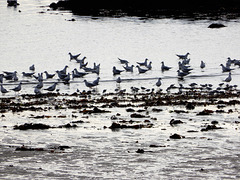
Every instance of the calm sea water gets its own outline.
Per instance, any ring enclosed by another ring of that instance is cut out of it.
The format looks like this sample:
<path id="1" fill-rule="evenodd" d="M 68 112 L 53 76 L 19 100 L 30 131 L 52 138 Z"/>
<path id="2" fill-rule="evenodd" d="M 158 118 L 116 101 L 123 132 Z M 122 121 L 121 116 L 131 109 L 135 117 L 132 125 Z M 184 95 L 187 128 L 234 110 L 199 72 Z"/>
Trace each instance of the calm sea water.
<path id="1" fill-rule="evenodd" d="M 140 20 L 136 17 L 116 18 L 101 18 L 94 20 L 89 17 L 83 17 L 75 16 L 67 11 L 51 11 L 47 6 L 52 1 L 29 1 L 25 0 L 20 2 L 21 5 L 16 8 L 12 7 L 6 7 L 5 1 L 1 1 L 1 11 L 0 26 L 1 39 L 0 47 L 1 51 L 0 55 L 1 67 L 0 71 L 17 71 L 19 79 L 31 82 L 36 82 L 35 80 L 23 78 L 21 72 L 29 72 L 29 66 L 34 64 L 36 68 L 36 74 L 46 70 L 51 73 L 62 69 L 66 65 L 70 66 L 68 70 L 70 73 L 75 68 L 79 68 L 79 64 L 69 61 L 69 57 L 68 52 L 75 54 L 81 53 L 80 58 L 87 56 L 88 67 L 93 67 L 93 63 L 101 64 L 100 73 L 101 82 L 99 87 L 99 91 L 106 87 L 112 92 L 115 88 L 116 83 L 104 81 L 112 81 L 116 79 L 112 73 L 112 67 L 115 66 L 119 69 L 123 69 L 117 58 L 127 59 L 131 64 L 136 65 L 136 62 L 142 62 L 147 58 L 152 61 L 153 69 L 147 73 L 139 75 L 135 67 L 134 73 L 129 73 L 125 72 L 121 74 L 121 79 L 131 79 L 154 78 L 163 77 L 163 89 L 173 83 L 178 84 L 177 78 L 178 59 L 175 54 L 185 54 L 190 51 L 190 65 L 194 69 L 191 74 L 199 78 L 186 78 L 185 82 L 180 82 L 187 85 L 192 82 L 203 83 L 220 83 L 225 79 L 227 75 L 221 73 L 220 63 L 225 64 L 228 57 L 235 59 L 240 59 L 239 43 L 240 35 L 238 32 L 240 24 L 238 20 L 223 22 L 227 27 L 220 29 L 208 29 L 208 25 L 214 22 L 206 20 L 199 21 L 164 19 L 156 19 Z M 155 87 L 156 79 L 153 80 L 123 82 L 122 87 L 127 89 L 131 86 L 141 87 L 143 83 L 147 88 Z M 82 79 L 74 79 L 80 83 L 73 83 L 69 86 L 59 85 L 60 92 L 73 92 L 77 89 L 86 89 Z M 162 60 L 167 65 L 173 67 L 169 72 L 162 73 L 160 69 Z M 33 93 L 32 85 L 24 85 L 22 93 Z M 236 77 L 239 74 L 238 67 L 233 73 L 233 84 L 238 82 Z M 88 80 L 94 80 L 98 76 L 95 74 L 90 74 L 84 78 Z M 207 64 L 204 70 L 199 69 L 201 59 Z M 73 18 L 77 20 L 73 22 L 67 21 Z M 7 95 L 12 95 L 15 93 L 10 93 Z M 12 85 L 6 88 L 12 88 Z"/>
<path id="2" fill-rule="evenodd" d="M 240 20 L 222 21 L 227 27 L 219 29 L 208 29 L 208 25 L 216 21 L 203 20 L 199 21 L 164 19 L 153 19 L 141 20 L 136 17 L 112 18 L 101 18 L 81 17 L 73 15 L 67 11 L 51 11 L 47 6 L 53 1 L 47 0 L 22 0 L 17 8 L 7 6 L 6 1 L 0 0 L 0 71 L 17 71 L 19 79 L 24 81 L 22 93 L 33 93 L 33 87 L 36 80 L 22 77 L 22 72 L 30 72 L 28 67 L 34 64 L 36 68 L 36 74 L 47 70 L 50 74 L 62 69 L 65 65 L 69 66 L 69 72 L 80 66 L 76 63 L 69 60 L 69 51 L 74 54 L 81 53 L 80 59 L 85 56 L 90 68 L 94 62 L 101 63 L 99 92 L 105 89 L 113 92 L 116 87 L 115 79 L 119 76 L 113 76 L 111 67 L 115 66 L 119 69 L 123 69 L 117 58 L 127 59 L 132 64 L 136 66 L 136 62 L 142 62 L 147 58 L 152 61 L 153 69 L 144 74 L 139 74 L 135 68 L 133 73 L 123 72 L 120 77 L 124 79 L 134 79 L 121 82 L 121 88 L 126 88 L 129 92 L 131 86 L 151 88 L 156 88 L 155 84 L 158 77 L 162 77 L 163 89 L 174 83 L 178 85 L 179 81 L 177 77 L 178 61 L 176 54 L 185 54 L 190 51 L 190 64 L 193 69 L 191 75 L 179 82 L 186 86 L 194 81 L 199 84 L 212 83 L 215 87 L 227 77 L 227 73 L 222 73 L 220 63 L 225 64 L 227 58 L 240 59 L 239 43 L 240 39 Z M 110 117 L 118 112 L 124 114 L 126 110 L 120 109 L 112 109 L 112 113 L 101 116 L 93 115 L 86 121 L 90 122 L 75 130 L 65 130 L 27 131 L 21 132 L 11 130 L 15 124 L 22 124 L 26 122 L 36 122 L 29 118 L 32 112 L 25 112 L 21 114 L 8 113 L 1 119 L 1 126 L 0 179 L 90 179 L 150 179 L 189 178 L 204 178 L 208 179 L 229 178 L 236 178 L 239 171 L 239 152 L 239 134 L 235 127 L 227 124 L 236 120 L 238 113 L 227 115 L 218 115 L 206 118 L 207 121 L 224 119 L 227 129 L 206 134 L 202 133 L 194 140 L 185 139 L 181 141 L 167 141 L 169 134 L 176 132 L 183 133 L 192 128 L 201 127 L 202 119 L 190 114 L 169 114 L 168 111 L 176 107 L 162 107 L 165 111 L 160 114 L 154 113 L 150 115 L 158 119 L 155 128 L 138 130 L 123 130 L 115 133 L 108 129 L 104 131 L 103 126 L 110 126 L 111 122 Z M 35 147 L 45 147 L 51 144 L 69 145 L 73 148 L 69 152 L 57 154 L 37 152 L 16 152 L 6 145 L 19 146 L 23 144 Z M 72 93 L 78 89 L 82 90 L 86 89 L 82 79 L 76 79 L 71 81 L 70 85 L 58 84 L 60 92 Z M 50 115 L 68 115 L 66 119 L 42 119 L 42 123 L 56 125 L 68 123 L 71 119 L 71 111 L 46 112 Z M 186 126 L 173 128 L 168 126 L 170 118 L 179 118 L 188 122 Z M 141 155 L 134 153 L 139 148 L 148 149 L 150 144 L 158 144 L 166 146 Z M 240 68 L 234 67 L 232 84 L 239 84 Z M 167 65 L 173 67 L 169 72 L 161 72 L 161 60 Z M 4 81 L 4 87 L 8 89 L 12 88 L 19 83 Z M 89 74 L 83 79 L 92 80 L 97 78 L 97 74 Z M 55 79 L 44 81 L 46 87 L 59 80 Z M 206 64 L 206 68 L 202 71 L 199 66 L 202 59 Z M 9 92 L 4 96 L 14 96 L 14 92 Z M 191 119 L 194 125 L 187 121 Z M 68 21 L 73 18 L 77 21 Z M 213 139 L 213 142 L 206 139 Z M 202 168 L 207 170 L 202 172 Z"/>

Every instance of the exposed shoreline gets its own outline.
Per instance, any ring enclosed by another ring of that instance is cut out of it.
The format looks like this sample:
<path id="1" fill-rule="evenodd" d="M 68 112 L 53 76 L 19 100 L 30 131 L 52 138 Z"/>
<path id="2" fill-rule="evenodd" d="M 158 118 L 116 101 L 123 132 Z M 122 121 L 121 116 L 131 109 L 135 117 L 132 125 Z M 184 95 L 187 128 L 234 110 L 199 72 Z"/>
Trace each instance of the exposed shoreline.
<path id="1" fill-rule="evenodd" d="M 61 1 L 51 3 L 50 7 L 55 10 L 72 10 L 73 14 L 80 15 L 99 16 L 114 17 L 133 16 L 149 18 L 166 18 L 164 17 L 173 18 L 182 18 L 205 19 L 234 19 L 240 17 L 240 2 L 234 0 L 226 1 L 228 0 L 217 1 L 219 0 L 203 1 L 191 2 L 190 0 L 174 1 L 166 1 L 158 3 L 152 0 L 147 2 L 127 1 L 107 1 L 95 2 L 71 0 L 67 1 L 63 1 L 59 0 Z"/>

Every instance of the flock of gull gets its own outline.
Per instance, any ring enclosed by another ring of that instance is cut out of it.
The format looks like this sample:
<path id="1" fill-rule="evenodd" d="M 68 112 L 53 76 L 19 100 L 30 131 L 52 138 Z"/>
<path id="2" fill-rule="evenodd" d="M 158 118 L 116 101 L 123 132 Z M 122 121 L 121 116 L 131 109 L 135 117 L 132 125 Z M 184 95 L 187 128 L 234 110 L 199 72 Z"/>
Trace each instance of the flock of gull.
<path id="1" fill-rule="evenodd" d="M 99 75 L 100 71 L 100 64 L 94 63 L 92 68 L 88 67 L 88 62 L 85 62 L 86 58 L 87 57 L 79 58 L 80 54 L 73 55 L 69 51 L 70 61 L 74 60 L 79 66 L 79 70 L 75 67 L 71 72 L 71 73 L 67 71 L 68 67 L 67 64 L 63 69 L 55 71 L 55 73 L 51 74 L 46 71 L 36 74 L 35 72 L 35 68 L 34 64 L 28 68 L 32 72 L 22 72 L 22 77 L 34 78 L 38 84 L 34 88 L 34 94 L 41 94 L 43 89 L 48 92 L 52 92 L 56 90 L 57 85 L 60 81 L 66 84 L 69 84 L 71 79 L 78 78 L 82 78 L 86 75 L 90 73 L 95 73 L 98 77 L 93 81 L 88 81 L 84 79 L 85 87 L 92 88 L 98 86 L 100 79 Z M 17 71 L 12 72 L 4 71 L 3 70 L 3 74 L 0 74 L 0 89 L 2 94 L 8 93 L 11 90 L 17 93 L 22 90 L 22 81 L 19 81 L 18 75 Z M 118 58 L 119 62 L 124 69 L 117 69 L 116 66 L 113 66 L 112 71 L 113 75 L 119 75 L 123 72 L 133 72 L 135 66 L 139 74 L 143 74 L 152 69 L 152 62 L 146 58 L 143 62 L 137 62 L 138 65 L 130 65 L 128 60 Z M 187 57 L 191 54 L 187 53 L 184 55 L 175 55 L 179 58 L 177 74 L 178 78 L 182 79 L 186 76 L 190 74 L 193 69 L 189 64 L 191 59 Z M 240 66 L 240 60 L 232 59 L 228 57 L 226 64 L 219 64 L 222 68 L 222 72 L 228 72 L 228 77 L 224 81 L 228 83 L 232 80 L 231 71 L 234 69 L 230 67 L 232 64 Z M 3 81 L 10 81 L 19 82 L 17 86 L 8 90 L 3 87 Z M 45 79 L 50 79 L 55 77 L 56 75 L 59 82 L 55 82 L 50 86 L 46 88 L 43 88 Z M 168 71 L 172 69 L 172 67 L 167 66 L 162 60 L 161 65 L 161 71 Z M 159 88 L 162 84 L 162 78 L 159 77 L 155 85 Z M 206 65 L 204 61 L 200 61 L 200 68 L 204 69 Z M 119 84 L 123 81 L 120 76 L 118 76 L 115 82 Z M 167 89 L 167 91 L 175 86 L 172 83 Z M 191 83 L 189 86 L 193 87 L 197 85 L 196 83 Z M 132 88 L 133 91 L 135 91 L 139 88 Z M 206 84 L 200 86 L 204 87 L 207 86 Z M 43 74 L 45 74 L 45 78 L 44 80 Z M 179 88 L 183 87 L 181 84 Z M 219 84 L 222 85 L 223 83 Z"/>

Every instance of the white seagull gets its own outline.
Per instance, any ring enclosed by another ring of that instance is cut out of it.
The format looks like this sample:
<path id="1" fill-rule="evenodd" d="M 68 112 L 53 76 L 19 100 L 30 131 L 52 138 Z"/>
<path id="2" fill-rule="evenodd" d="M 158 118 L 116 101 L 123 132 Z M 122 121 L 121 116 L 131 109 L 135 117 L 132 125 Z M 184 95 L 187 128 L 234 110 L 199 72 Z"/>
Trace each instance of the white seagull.
<path id="1" fill-rule="evenodd" d="M 162 71 L 169 70 L 173 67 L 166 66 L 162 60 L 161 65 L 162 63 L 161 68 Z"/>
<path id="2" fill-rule="evenodd" d="M 234 70 L 230 68 L 225 66 L 222 64 L 219 65 L 222 66 L 222 72 L 231 72 L 229 71 Z"/>
<path id="3" fill-rule="evenodd" d="M 136 68 L 137 66 L 139 73 L 144 73 L 148 71 L 148 69 L 144 69 L 140 68 L 137 64 Z"/>
<path id="4" fill-rule="evenodd" d="M 35 71 L 35 67 L 34 64 L 28 68 L 30 69 L 28 70 Z"/>
<path id="5" fill-rule="evenodd" d="M 125 70 L 119 70 L 115 68 L 117 67 L 113 66 L 113 70 L 111 71 L 113 71 L 113 75 L 115 75 L 119 74 Z"/>
<path id="6" fill-rule="evenodd" d="M 12 89 L 10 89 L 16 92 L 22 91 L 21 90 L 22 81 L 21 83 L 20 81 L 19 85 Z"/>
<path id="7" fill-rule="evenodd" d="M 128 66 L 128 64 L 125 64 L 127 65 L 122 67 L 128 72 L 133 72 L 133 69 L 134 65 Z"/>
<path id="8" fill-rule="evenodd" d="M 120 77 L 119 76 L 116 80 L 116 82 L 120 84 L 122 81 Z"/>
<path id="9" fill-rule="evenodd" d="M 158 78 L 158 81 L 156 82 L 156 86 L 159 87 L 162 85 L 161 80 L 161 78 Z"/>
<path id="10" fill-rule="evenodd" d="M 137 62 L 137 64 L 139 64 L 141 66 L 145 66 L 146 68 L 148 59 L 146 58 L 144 62 Z"/>
<path id="11" fill-rule="evenodd" d="M 51 91 L 54 91 L 56 88 L 57 82 L 54 83 L 54 84 L 43 90 Z"/>
<path id="12" fill-rule="evenodd" d="M 10 92 L 4 88 L 2 84 L 1 85 L 1 89 L 0 87 L 1 93 L 6 94 L 4 93 Z"/>
<path id="13" fill-rule="evenodd" d="M 230 71 L 228 77 L 223 81 L 227 82 L 230 82 L 232 80 L 231 73 Z"/>
<path id="14" fill-rule="evenodd" d="M 121 64 L 126 64 L 130 63 L 126 60 L 118 58 L 118 60 L 119 60 Z"/>
<path id="15" fill-rule="evenodd" d="M 203 61 L 201 61 L 200 68 L 203 68 L 201 69 L 205 68 L 206 65 L 205 64 Z"/>
<path id="16" fill-rule="evenodd" d="M 90 82 L 88 82 L 85 78 L 84 82 L 87 87 L 91 88 L 95 86 L 96 86 L 96 85 Z"/>

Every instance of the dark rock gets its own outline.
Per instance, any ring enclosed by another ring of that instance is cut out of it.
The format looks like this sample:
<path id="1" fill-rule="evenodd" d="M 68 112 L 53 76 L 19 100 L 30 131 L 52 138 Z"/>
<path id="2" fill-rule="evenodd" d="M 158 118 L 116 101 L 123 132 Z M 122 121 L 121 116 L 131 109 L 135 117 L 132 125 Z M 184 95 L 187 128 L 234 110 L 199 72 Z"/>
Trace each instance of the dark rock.
<path id="1" fill-rule="evenodd" d="M 181 135 L 174 133 L 176 134 L 171 135 L 170 138 L 173 139 L 180 139 L 185 138 L 185 136 L 181 136 Z"/>
<path id="2" fill-rule="evenodd" d="M 135 112 L 135 110 L 131 108 L 127 108 L 126 111 L 127 112 Z"/>
<path id="3" fill-rule="evenodd" d="M 138 153 L 143 153 L 146 152 L 142 149 L 139 149 L 135 152 Z"/>
<path id="4" fill-rule="evenodd" d="M 207 27 L 210 28 L 220 28 L 227 27 L 225 25 L 218 23 L 212 23 L 212 24 Z"/>
<path id="5" fill-rule="evenodd" d="M 220 129 L 224 129 L 222 127 L 218 127 L 214 124 L 212 125 L 207 125 L 207 127 L 206 128 L 202 128 L 201 131 L 206 131 Z"/>
<path id="6" fill-rule="evenodd" d="M 193 103 L 187 103 L 186 108 L 187 110 L 191 110 L 195 109 L 195 105 L 194 107 Z"/>
<path id="7" fill-rule="evenodd" d="M 148 147 L 154 148 L 163 147 L 167 147 L 164 145 L 155 145 L 153 144 Z"/>
<path id="8" fill-rule="evenodd" d="M 204 109 L 203 111 L 198 113 L 197 115 L 210 115 L 215 111 Z"/>
<path id="9" fill-rule="evenodd" d="M 148 117 L 140 114 L 134 113 L 133 114 L 132 113 L 130 117 L 133 118 L 144 118 Z"/>
<path id="10" fill-rule="evenodd" d="M 215 125 L 219 123 L 219 122 L 215 120 L 210 123 Z"/>
<path id="11" fill-rule="evenodd" d="M 47 129 L 52 128 L 48 125 L 47 125 L 39 123 L 35 124 L 30 123 L 26 123 L 22 125 L 17 126 L 19 125 L 15 125 L 14 128 L 14 130 L 18 130 L 16 129 L 21 130 L 36 129 Z"/>
<path id="12" fill-rule="evenodd" d="M 172 126 L 177 124 L 181 124 L 184 123 L 180 120 L 177 120 L 173 119 L 170 121 L 170 125 Z"/>
<path id="13" fill-rule="evenodd" d="M 30 148 L 23 145 L 24 146 L 18 147 L 14 150 L 16 151 L 44 151 L 44 149 L 42 148 Z"/>
<path id="14" fill-rule="evenodd" d="M 130 128 L 137 129 L 145 128 L 149 128 L 153 126 L 152 124 L 145 124 L 147 125 L 143 124 L 138 124 L 130 125 L 122 124 L 114 122 L 113 122 L 111 126 L 109 128 L 113 130 L 118 129 Z"/>
<path id="15" fill-rule="evenodd" d="M 151 110 L 154 112 L 159 112 L 164 111 L 162 109 L 154 108 Z"/>
<path id="16" fill-rule="evenodd" d="M 69 123 L 65 125 L 61 125 L 57 127 L 60 128 L 74 128 L 78 127 L 78 126 L 74 124 L 72 125 Z"/>

